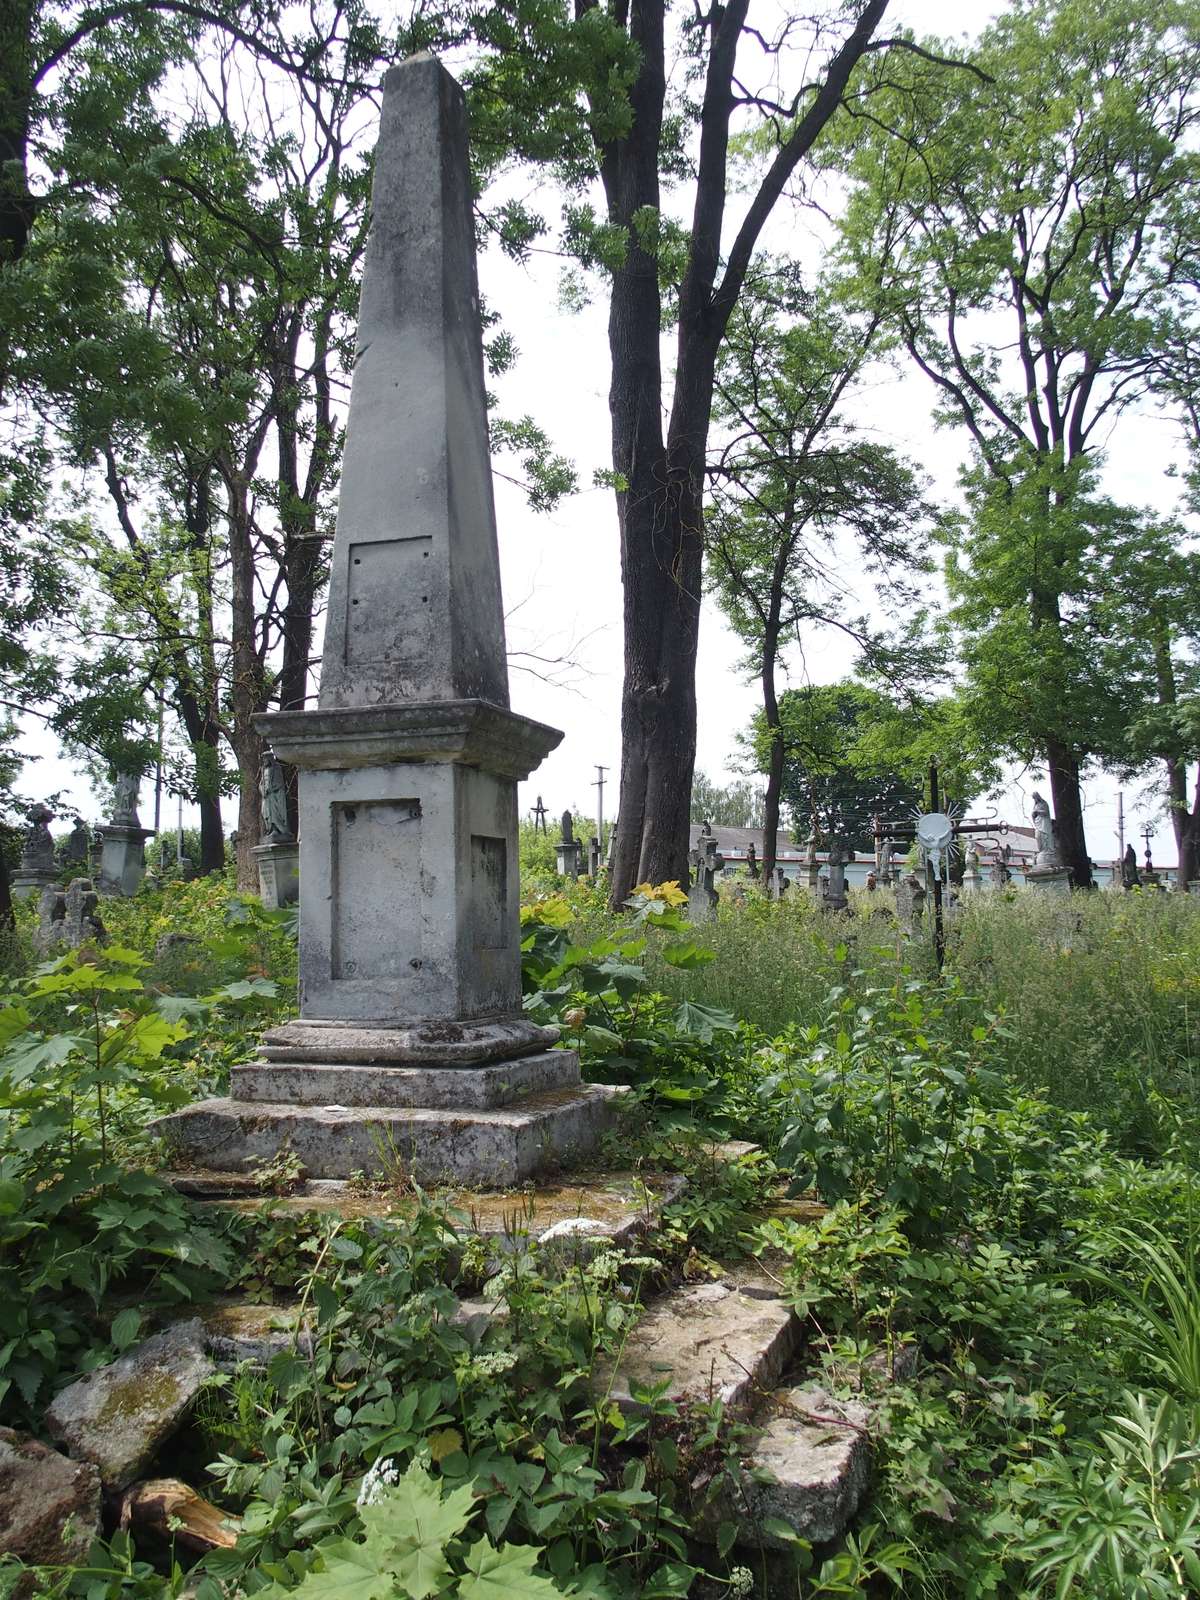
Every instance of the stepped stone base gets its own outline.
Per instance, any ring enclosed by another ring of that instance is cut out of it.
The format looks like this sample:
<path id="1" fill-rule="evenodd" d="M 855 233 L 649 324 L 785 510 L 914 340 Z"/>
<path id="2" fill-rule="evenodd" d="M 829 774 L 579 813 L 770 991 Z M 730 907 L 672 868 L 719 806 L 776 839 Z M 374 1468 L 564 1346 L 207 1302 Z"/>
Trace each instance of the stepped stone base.
<path id="1" fill-rule="evenodd" d="M 548 1051 L 558 1040 L 559 1030 L 519 1018 L 500 1021 L 456 1021 L 435 1020 L 404 1026 L 309 1019 L 293 1021 L 265 1031 L 259 1053 L 262 1060 L 301 1063 L 386 1064 L 396 1066 L 473 1066 Z"/>
<path id="2" fill-rule="evenodd" d="M 623 1091 L 599 1084 L 526 1095 L 515 1105 L 490 1109 L 437 1109 L 426 1106 L 324 1106 L 211 1099 L 157 1120 L 151 1128 L 166 1141 L 176 1159 L 207 1170 L 244 1171 L 257 1160 L 269 1161 L 283 1149 L 293 1151 L 310 1177 L 345 1178 L 354 1173 L 396 1176 L 397 1170 L 423 1184 L 453 1182 L 488 1188 L 516 1184 L 548 1166 L 573 1164 L 594 1150 Z"/>
<path id="3" fill-rule="evenodd" d="M 581 1081 L 578 1057 L 574 1051 L 551 1051 L 476 1068 L 455 1067 L 409 1067 L 346 1064 L 250 1063 L 231 1069 L 231 1097 L 240 1102 L 349 1107 L 381 1106 L 438 1109 L 492 1109 L 509 1105 L 529 1095 L 577 1087 Z"/>

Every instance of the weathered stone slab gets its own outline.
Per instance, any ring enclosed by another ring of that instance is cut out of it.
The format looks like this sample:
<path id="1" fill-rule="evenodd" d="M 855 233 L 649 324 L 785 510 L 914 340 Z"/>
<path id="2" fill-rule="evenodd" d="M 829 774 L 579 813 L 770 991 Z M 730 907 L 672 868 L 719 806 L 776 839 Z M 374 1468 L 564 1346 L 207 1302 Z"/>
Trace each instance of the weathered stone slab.
<path id="1" fill-rule="evenodd" d="M 30 1566 L 81 1564 L 101 1530 L 101 1487 L 99 1473 L 91 1463 L 69 1460 L 47 1445 L 0 1426 L 0 1555 L 14 1556 Z"/>
<path id="2" fill-rule="evenodd" d="M 763 1430 L 745 1461 L 748 1471 L 741 1485 L 740 1504 L 730 1508 L 731 1515 L 751 1522 L 745 1541 L 784 1551 L 789 1544 L 765 1526 L 767 1519 L 777 1518 L 811 1543 L 824 1543 L 842 1533 L 856 1512 L 869 1478 L 870 1451 L 866 1425 L 870 1413 L 865 1405 L 835 1399 L 817 1385 L 776 1390 L 762 1413 Z M 759 1474 L 768 1475 L 768 1481 L 760 1481 Z"/>
<path id="3" fill-rule="evenodd" d="M 688 1181 L 680 1174 L 637 1174 L 620 1172 L 574 1176 L 564 1181 L 538 1179 L 536 1188 L 513 1188 L 481 1192 L 470 1189 L 437 1189 L 432 1199 L 446 1210 L 456 1232 L 493 1239 L 500 1251 L 510 1244 L 536 1242 L 560 1227 L 582 1219 L 590 1224 L 585 1237 L 625 1247 L 656 1223 L 663 1207 L 684 1191 Z M 293 1192 L 279 1198 L 246 1191 L 243 1175 L 213 1173 L 201 1197 L 203 1203 L 220 1204 L 243 1213 L 255 1212 L 267 1201 L 273 1211 L 301 1215 L 314 1211 L 330 1211 L 347 1218 L 406 1219 L 420 1204 L 413 1195 L 389 1187 L 375 1193 L 341 1180 L 302 1180 Z M 197 1193 L 197 1174 L 163 1174 L 188 1194 Z M 577 1237 L 569 1226 L 562 1233 Z"/>
<path id="4" fill-rule="evenodd" d="M 521 1017 L 500 1021 L 431 1021 L 403 1028 L 310 1019 L 296 1020 L 265 1031 L 259 1053 L 262 1060 L 303 1063 L 314 1062 L 408 1066 L 431 1065 L 465 1067 L 505 1061 L 550 1050 L 558 1041 L 559 1029 L 537 1025 Z"/>
<path id="5" fill-rule="evenodd" d="M 517 1107 L 458 1111 L 400 1107 L 330 1107 L 209 1100 L 156 1120 L 150 1127 L 190 1166 L 238 1172 L 259 1159 L 271 1160 L 283 1147 L 295 1152 L 308 1176 L 346 1178 L 356 1174 L 414 1177 L 420 1183 L 456 1182 L 483 1187 L 514 1185 L 549 1163 L 578 1161 L 594 1149 L 624 1090 L 602 1085 L 583 1085 L 574 1089 L 527 1096 Z"/>
<path id="6" fill-rule="evenodd" d="M 49 1433 L 76 1459 L 94 1464 L 106 1491 L 122 1489 L 145 1472 L 162 1444 L 185 1419 L 215 1367 L 202 1348 L 201 1324 L 194 1319 L 151 1337 L 112 1363 L 85 1375 L 56 1395 L 45 1415 Z"/>
<path id="7" fill-rule="evenodd" d="M 791 1307 L 767 1284 L 714 1282 L 677 1288 L 651 1304 L 630 1335 L 614 1375 L 606 1372 L 598 1382 L 624 1411 L 637 1412 L 630 1386 L 654 1386 L 670 1375 L 666 1396 L 679 1403 L 721 1401 L 730 1412 L 746 1412 L 762 1391 L 774 1385 L 796 1347 L 799 1325 Z"/>
<path id="8" fill-rule="evenodd" d="M 551 1051 L 480 1067 L 446 1066 L 401 1067 L 380 1065 L 304 1064 L 290 1062 L 250 1063 L 231 1068 L 231 1099 L 239 1102 L 317 1105 L 490 1109 L 516 1103 L 527 1095 L 572 1088 L 580 1083 L 579 1057 L 575 1051 Z"/>
<path id="9" fill-rule="evenodd" d="M 312 1350 L 312 1334 L 307 1322 L 302 1322 L 299 1308 L 228 1301 L 201 1308 L 197 1317 L 204 1346 L 220 1370 L 230 1371 L 244 1364 L 265 1368 L 277 1354 L 294 1349 L 307 1356 Z"/>

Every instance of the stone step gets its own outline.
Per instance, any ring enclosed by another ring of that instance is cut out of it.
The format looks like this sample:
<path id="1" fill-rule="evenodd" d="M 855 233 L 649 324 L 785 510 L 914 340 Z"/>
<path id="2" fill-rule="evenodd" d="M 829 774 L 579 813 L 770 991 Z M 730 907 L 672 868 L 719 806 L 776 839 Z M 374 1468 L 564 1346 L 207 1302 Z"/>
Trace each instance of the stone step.
<path id="1" fill-rule="evenodd" d="M 632 1331 L 617 1364 L 600 1375 L 598 1385 L 625 1413 L 636 1414 L 641 1408 L 631 1389 L 657 1386 L 667 1379 L 666 1397 L 678 1403 L 707 1403 L 720 1400 L 730 1412 L 746 1414 L 765 1390 L 772 1389 L 796 1348 L 800 1327 L 793 1310 L 771 1285 L 747 1277 L 738 1282 L 724 1281 L 677 1287 L 651 1303 Z"/>
<path id="2" fill-rule="evenodd" d="M 463 1021 L 432 1020 L 407 1026 L 392 1026 L 308 1018 L 292 1020 L 265 1030 L 259 1052 L 264 1060 L 302 1063 L 307 1061 L 402 1066 L 477 1066 L 549 1050 L 558 1040 L 559 1028 L 539 1025 L 521 1016 L 504 1020 Z"/>
<path id="3" fill-rule="evenodd" d="M 555 1050 L 482 1066 L 386 1066 L 377 1064 L 253 1062 L 231 1068 L 231 1100 L 242 1102 L 351 1107 L 419 1107 L 429 1109 L 491 1109 L 510 1105 L 528 1095 L 573 1088 L 582 1081 L 577 1052 Z"/>
<path id="4" fill-rule="evenodd" d="M 595 1148 L 625 1090 L 607 1085 L 581 1085 L 572 1089 L 529 1094 L 512 1108 L 444 1110 L 420 1107 L 279 1104 L 210 1099 L 153 1121 L 151 1131 L 165 1140 L 174 1157 L 195 1168 L 222 1171 L 246 1170 L 257 1160 L 269 1162 L 283 1150 L 293 1152 L 311 1178 L 347 1178 L 354 1174 L 410 1177 L 423 1184 L 454 1182 L 480 1187 L 515 1185 L 547 1165 L 579 1161 Z"/>

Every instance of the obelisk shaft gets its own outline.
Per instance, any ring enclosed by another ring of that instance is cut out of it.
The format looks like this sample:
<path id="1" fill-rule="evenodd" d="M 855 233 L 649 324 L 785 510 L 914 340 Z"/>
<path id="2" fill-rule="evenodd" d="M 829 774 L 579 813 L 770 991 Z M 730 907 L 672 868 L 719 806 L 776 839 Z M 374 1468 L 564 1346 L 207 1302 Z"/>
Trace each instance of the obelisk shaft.
<path id="1" fill-rule="evenodd" d="M 472 698 L 508 706 L 508 684 L 488 437 L 464 102 L 461 89 L 437 61 L 423 54 L 386 73 L 373 187 L 373 221 L 365 259 L 356 356 L 334 545 L 319 703 L 321 710 Z"/>

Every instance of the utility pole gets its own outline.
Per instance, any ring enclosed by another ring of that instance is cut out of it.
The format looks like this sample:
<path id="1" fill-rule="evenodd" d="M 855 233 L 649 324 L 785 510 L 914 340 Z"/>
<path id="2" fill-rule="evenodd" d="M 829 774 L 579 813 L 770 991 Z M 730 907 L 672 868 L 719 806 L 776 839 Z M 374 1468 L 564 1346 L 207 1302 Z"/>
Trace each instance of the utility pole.
<path id="1" fill-rule="evenodd" d="M 603 831 L 604 813 L 603 802 L 605 782 L 604 775 L 609 769 L 596 763 L 596 768 L 598 775 L 592 786 L 598 788 L 597 836 L 603 846 Z"/>
<path id="2" fill-rule="evenodd" d="M 163 788 L 164 705 L 164 692 L 160 686 L 157 698 L 157 747 L 154 810 L 154 831 L 157 839 L 161 828 L 161 812 Z"/>

